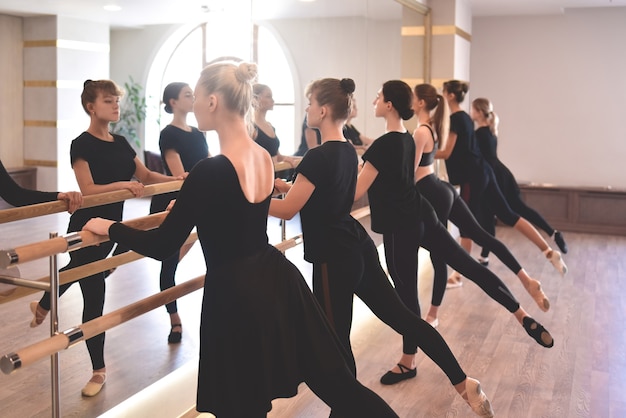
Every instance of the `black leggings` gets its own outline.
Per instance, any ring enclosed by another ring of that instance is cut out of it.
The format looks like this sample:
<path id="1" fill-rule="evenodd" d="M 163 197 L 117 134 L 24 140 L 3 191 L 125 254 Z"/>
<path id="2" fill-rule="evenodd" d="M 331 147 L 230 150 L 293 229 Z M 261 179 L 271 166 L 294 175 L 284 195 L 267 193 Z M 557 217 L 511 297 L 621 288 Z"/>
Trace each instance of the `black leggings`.
<path id="1" fill-rule="evenodd" d="M 180 251 L 178 251 L 168 258 L 162 261 L 160 273 L 160 290 L 163 291 L 175 286 L 175 274 L 179 263 Z M 151 201 L 150 210 L 150 214 L 157 213 L 165 211 L 169 203 L 172 199 L 176 199 L 178 193 L 174 192 L 153 196 Z M 166 309 L 169 314 L 177 313 L 177 301 L 175 300 L 165 305 Z"/>
<path id="2" fill-rule="evenodd" d="M 528 206 L 522 199 L 519 188 L 514 178 L 510 175 L 511 178 L 505 179 L 498 179 L 498 184 L 507 202 L 514 211 L 534 225 L 545 232 L 548 236 L 552 236 L 555 231 L 549 223 L 534 209 Z M 487 220 L 491 222 L 487 231 L 493 235 L 495 235 L 495 220 L 492 214 Z M 487 248 L 483 247 L 481 254 L 484 257 L 488 257 L 490 250 Z"/>
<path id="3" fill-rule="evenodd" d="M 331 408 L 333 417 L 351 418 L 372 417 L 399 417 L 385 401 L 372 391 L 358 382 L 347 368 L 339 371 L 334 375 L 326 376 L 321 376 L 313 371 L 306 373 L 304 381 L 311 390 Z M 258 416 L 264 418 L 267 414 Z M 251 418 L 248 416 L 240 418 Z"/>
<path id="4" fill-rule="evenodd" d="M 429 201 L 433 207 L 439 220 L 443 225 L 447 225 L 448 219 L 457 226 L 468 237 L 478 244 L 494 252 L 503 263 L 517 275 L 522 267 L 505 245 L 481 227 L 465 203 L 450 183 L 442 181 L 433 173 L 417 181 L 416 186 L 419 193 Z M 447 279 L 447 265 L 440 255 L 431 253 L 430 255 L 434 270 L 433 292 L 431 302 L 435 306 L 440 306 L 445 292 Z"/>
<path id="5" fill-rule="evenodd" d="M 441 257 L 445 263 L 453 268 L 478 285 L 485 293 L 512 313 L 518 310 L 520 306 L 518 302 L 506 286 L 496 275 L 473 259 L 469 253 L 462 248 L 437 218 L 434 211 L 428 201 L 424 200 L 420 212 L 420 227 L 417 233 L 416 238 L 420 245 L 430 251 L 430 253 Z M 411 295 L 400 295 L 401 300 L 407 300 L 416 293 L 411 290 Z M 396 286 L 398 293 L 406 288 Z M 405 340 L 404 346 L 408 347 L 410 341 Z M 411 350 L 404 350 L 408 354 Z"/>
<path id="6" fill-rule="evenodd" d="M 105 274 L 102 272 L 83 278 L 78 281 L 83 297 L 83 309 L 82 322 L 84 323 L 102 316 L 105 299 Z M 70 262 L 64 267 L 59 270 L 61 272 L 93 262 L 105 259 L 113 247 L 114 243 L 110 241 L 96 246 L 92 246 L 83 248 L 70 252 Z M 97 370 L 105 367 L 104 354 L 105 332 L 86 340 L 86 344 L 91 360 L 93 369 Z M 50 310 L 50 295 L 47 291 L 42 297 L 39 303 L 43 309 Z M 70 287 L 74 282 L 63 285 L 59 287 L 59 296 L 63 295 Z"/>
<path id="7" fill-rule="evenodd" d="M 351 368 L 355 373 L 354 359 L 350 343 L 350 334 L 352 319 L 353 296 L 357 295 L 379 319 L 404 337 L 403 353 L 414 354 L 418 346 L 441 368 L 454 386 L 467 378 L 442 336 L 426 322 L 407 309 L 392 286 L 380 264 L 377 250 L 372 240 L 368 239 L 362 245 L 361 251 L 343 255 L 340 260 L 322 263 L 314 263 L 313 276 L 313 287 L 314 293 L 341 342 L 351 356 L 352 361 Z"/>
<path id="8" fill-rule="evenodd" d="M 486 163 L 482 163 L 480 167 L 476 167 L 474 174 L 468 183 L 461 184 L 461 196 L 468 206 L 474 216 L 482 227 L 488 231 L 493 228 L 493 217 L 494 215 L 504 223 L 509 226 L 513 226 L 520 220 L 520 215 L 513 211 L 507 202 L 498 185 L 492 168 Z M 463 231 L 460 231 L 463 238 L 470 238 L 465 236 Z"/>

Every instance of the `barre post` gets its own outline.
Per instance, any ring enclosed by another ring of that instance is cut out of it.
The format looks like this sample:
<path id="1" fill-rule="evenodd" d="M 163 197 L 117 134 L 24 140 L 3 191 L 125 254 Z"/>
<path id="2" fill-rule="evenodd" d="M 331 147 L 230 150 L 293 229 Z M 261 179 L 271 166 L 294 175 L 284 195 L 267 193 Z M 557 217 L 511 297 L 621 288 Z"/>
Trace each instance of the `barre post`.
<path id="1" fill-rule="evenodd" d="M 54 336 L 58 331 L 58 313 L 59 289 L 58 254 L 54 254 L 49 257 L 50 275 L 50 336 Z M 53 418 L 60 418 L 60 379 L 59 352 L 55 352 L 51 357 L 51 406 Z M 50 232 L 49 239 L 56 238 L 59 234 Z M 36 319 L 36 309 L 34 314 Z"/>

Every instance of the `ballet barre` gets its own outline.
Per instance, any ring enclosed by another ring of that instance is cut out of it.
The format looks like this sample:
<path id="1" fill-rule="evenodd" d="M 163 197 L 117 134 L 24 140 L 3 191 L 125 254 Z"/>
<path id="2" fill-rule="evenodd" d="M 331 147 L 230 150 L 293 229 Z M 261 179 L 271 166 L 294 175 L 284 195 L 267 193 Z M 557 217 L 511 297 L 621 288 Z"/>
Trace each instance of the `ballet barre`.
<path id="1" fill-rule="evenodd" d="M 105 242 L 109 240 L 107 236 L 100 236 L 87 231 L 79 231 L 59 237 L 6 250 L 0 251 L 0 268 L 5 268 L 61 253 L 75 250 L 81 248 Z M 124 224 L 137 229 L 147 230 L 159 226 L 167 214 L 167 212 L 161 212 L 155 214 L 122 222 Z"/>
<path id="2" fill-rule="evenodd" d="M 128 252 L 116 255 L 100 260 L 70 269 L 59 273 L 59 284 L 64 285 L 81 279 L 143 258 L 141 254 L 129 250 Z M 34 280 L 18 279 L 8 276 L 0 276 L 0 283 L 19 286 L 8 291 L 0 292 L 0 304 L 7 303 L 34 293 L 40 290 L 50 291 L 50 276 L 45 276 Z M 197 239 L 197 232 L 192 232 L 183 245 L 194 243 Z"/>
<path id="3" fill-rule="evenodd" d="M 66 201 L 56 200 L 56 201 L 31 205 L 22 207 L 0 210 L 0 224 L 20 220 L 56 213 L 67 211 L 68 207 Z M 83 197 L 83 203 L 80 208 L 88 208 L 126 200 L 136 197 L 128 190 L 118 190 L 118 191 L 96 194 Z M 175 181 L 146 185 L 143 191 L 143 196 L 151 196 L 179 190 L 183 182 L 182 180 L 175 180 Z"/>
<path id="4" fill-rule="evenodd" d="M 0 360 L 0 368 L 6 375 L 15 371 L 68 348 L 79 342 L 93 337 L 147 312 L 157 308 L 203 287 L 204 281 L 204 276 L 200 276 L 107 314 L 76 327 L 71 328 L 12 353 L 4 355 Z M 49 251 L 50 246 L 44 243 L 37 243 L 15 249 L 20 252 L 26 247 L 33 250 L 28 255 L 39 253 L 39 258 L 57 254 Z M 302 236 L 298 235 L 275 245 L 276 248 L 283 252 L 298 245 L 302 242 Z M 63 278 L 65 282 L 78 279 L 90 273 L 78 272 L 81 268 L 84 270 L 91 266 L 102 262 L 96 262 L 60 273 L 74 273 Z M 100 236 L 83 231 L 85 235 L 80 247 L 106 241 L 108 237 Z M 152 218 L 161 221 L 165 212 L 146 217 L 125 221 L 126 225 L 140 224 L 153 226 L 153 222 L 146 222 L 146 218 Z M 364 207 L 351 212 L 352 216 L 357 220 L 370 214 L 369 207 Z M 197 233 L 191 234 L 186 242 L 193 242 L 197 237 Z M 66 249 L 58 252 L 67 250 L 68 244 L 64 237 L 59 237 Z M 42 246 L 48 253 L 33 248 Z M 114 257 L 125 256 L 132 258 L 125 253 Z M 98 271 L 103 271 L 104 267 L 100 266 Z M 62 244 L 57 244 L 60 248 Z M 57 239 L 53 238 L 49 241 Z"/>
<path id="5" fill-rule="evenodd" d="M 3 356 L 0 360 L 0 368 L 4 374 L 10 374 L 21 368 L 35 363 L 60 351 L 71 347 L 81 341 L 91 338 L 119 325 L 199 289 L 204 286 L 204 276 L 199 276 L 126 306 L 80 325 L 71 328 L 12 353 Z"/>

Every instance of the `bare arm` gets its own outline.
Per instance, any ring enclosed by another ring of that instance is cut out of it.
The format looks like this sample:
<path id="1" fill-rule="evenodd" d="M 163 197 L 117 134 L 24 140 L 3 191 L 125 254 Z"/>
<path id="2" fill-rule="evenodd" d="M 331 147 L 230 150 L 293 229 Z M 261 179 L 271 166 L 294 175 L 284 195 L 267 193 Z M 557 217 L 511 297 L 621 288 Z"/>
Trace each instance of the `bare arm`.
<path id="1" fill-rule="evenodd" d="M 457 137 L 457 133 L 450 131 L 447 140 L 445 144 L 445 148 L 438 150 L 435 155 L 435 159 L 444 159 L 444 160 L 449 158 L 453 150 L 456 143 Z"/>
<path id="2" fill-rule="evenodd" d="M 184 167 L 180 157 L 179 153 L 172 149 L 170 149 L 165 151 L 164 157 L 166 164 L 173 176 L 182 176 L 185 172 Z"/>
<path id="3" fill-rule="evenodd" d="M 130 190 L 137 198 L 143 195 L 143 184 L 133 181 L 123 181 L 104 184 L 95 184 L 87 161 L 82 159 L 77 159 L 73 164 L 73 168 L 78 185 L 82 194 L 86 196 L 96 194 L 126 189 Z"/>
<path id="4" fill-rule="evenodd" d="M 275 157 L 277 162 L 285 162 L 291 165 L 292 168 L 294 168 L 298 165 L 302 158 L 303 157 L 298 157 L 282 155 L 279 151 Z"/>
<path id="5" fill-rule="evenodd" d="M 187 174 L 185 171 L 183 174 L 178 176 L 169 176 L 150 170 L 140 161 L 138 157 L 135 157 L 134 161 L 136 166 L 135 177 L 139 179 L 143 184 L 150 184 L 166 182 L 176 180 L 180 180 L 186 178 Z"/>
<path id="6" fill-rule="evenodd" d="M 359 200 L 371 186 L 376 178 L 378 174 L 378 170 L 374 166 L 368 162 L 365 162 L 357 178 L 357 182 L 354 200 L 355 201 Z"/>
<path id="7" fill-rule="evenodd" d="M 315 187 L 305 176 L 300 173 L 291 187 L 283 199 L 272 199 L 270 203 L 269 215 L 283 219 L 291 219 L 295 214 L 299 212 L 309 199 L 315 189 Z"/>

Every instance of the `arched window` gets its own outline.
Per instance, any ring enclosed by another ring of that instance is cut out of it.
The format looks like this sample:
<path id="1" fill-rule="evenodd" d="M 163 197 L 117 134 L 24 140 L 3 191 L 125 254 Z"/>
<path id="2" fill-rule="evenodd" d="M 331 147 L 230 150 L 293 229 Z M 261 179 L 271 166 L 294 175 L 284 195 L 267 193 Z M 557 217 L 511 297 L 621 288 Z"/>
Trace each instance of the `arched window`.
<path id="1" fill-rule="evenodd" d="M 295 131 L 294 90 L 294 82 L 290 65 L 284 49 L 270 29 L 247 22 L 227 19 L 214 19 L 193 27 L 183 27 L 171 35 L 158 52 L 150 69 L 146 86 L 146 93 L 148 105 L 145 132 L 145 149 L 158 152 L 159 133 L 171 120 L 171 116 L 164 112 L 161 100 L 164 87 L 170 82 L 179 81 L 188 82 L 193 89 L 203 67 L 209 62 L 217 58 L 225 56 L 257 62 L 259 69 L 259 82 L 272 87 L 275 104 L 274 110 L 267 117 L 274 127 L 281 142 L 280 152 L 285 155 L 293 154 L 296 141 L 293 136 Z M 206 133 L 211 155 L 219 154 L 219 144 L 214 133 Z M 188 120 L 189 125 L 197 126 L 194 115 L 189 113 Z"/>

